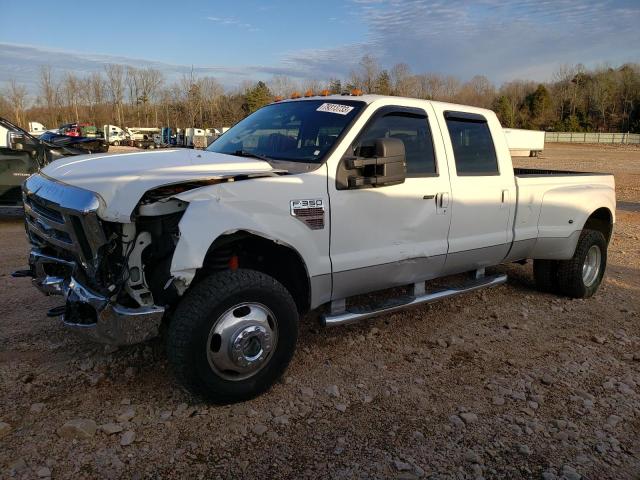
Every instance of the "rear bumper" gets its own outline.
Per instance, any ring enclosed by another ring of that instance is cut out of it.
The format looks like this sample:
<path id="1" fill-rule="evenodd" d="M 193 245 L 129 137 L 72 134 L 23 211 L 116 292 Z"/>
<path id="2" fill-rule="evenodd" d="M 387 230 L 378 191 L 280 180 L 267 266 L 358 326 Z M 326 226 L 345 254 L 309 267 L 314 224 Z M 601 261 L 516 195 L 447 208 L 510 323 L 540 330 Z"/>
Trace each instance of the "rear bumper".
<path id="1" fill-rule="evenodd" d="M 68 328 L 79 332 L 97 342 L 112 345 L 129 345 L 145 341 L 158 335 L 165 309 L 158 306 L 131 308 L 114 303 L 108 298 L 92 291 L 72 277 L 74 263 L 57 258 L 45 255 L 34 249 L 30 255 L 29 261 L 33 278 L 32 282 L 40 291 L 48 295 L 61 295 L 66 298 L 65 312 L 62 316 L 63 324 Z"/>

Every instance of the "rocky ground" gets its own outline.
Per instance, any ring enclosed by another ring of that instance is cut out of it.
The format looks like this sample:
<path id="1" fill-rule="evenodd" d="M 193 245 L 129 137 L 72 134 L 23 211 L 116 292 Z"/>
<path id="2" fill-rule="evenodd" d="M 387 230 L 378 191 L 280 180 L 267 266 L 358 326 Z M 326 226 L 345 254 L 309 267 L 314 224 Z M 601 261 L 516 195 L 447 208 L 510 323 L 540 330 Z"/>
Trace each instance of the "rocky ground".
<path id="1" fill-rule="evenodd" d="M 590 300 L 573 300 L 540 293 L 533 289 L 530 265 L 499 267 L 511 277 L 507 285 L 352 326 L 327 330 L 319 328 L 311 316 L 303 321 L 299 349 L 283 381 L 255 401 L 229 407 L 209 407 L 176 386 L 168 370 L 161 341 L 118 350 L 102 348 L 70 335 L 43 314 L 61 300 L 43 297 L 31 287 L 28 279 L 12 279 L 9 272 L 24 265 L 27 248 L 21 223 L 12 220 L 0 224 L 0 478 L 380 478 L 631 479 L 640 477 L 640 149 L 561 145 L 550 145 L 541 158 L 518 160 L 519 165 L 615 172 L 621 201 L 606 279 L 598 294 Z"/>

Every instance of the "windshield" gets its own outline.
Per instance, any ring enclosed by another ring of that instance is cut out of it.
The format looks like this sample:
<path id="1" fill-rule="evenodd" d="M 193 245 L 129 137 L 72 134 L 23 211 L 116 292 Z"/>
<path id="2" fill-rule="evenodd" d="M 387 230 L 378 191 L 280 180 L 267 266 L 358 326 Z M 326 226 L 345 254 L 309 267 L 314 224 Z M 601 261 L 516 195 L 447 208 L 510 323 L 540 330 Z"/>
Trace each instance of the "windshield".
<path id="1" fill-rule="evenodd" d="M 320 163 L 325 155 L 362 108 L 365 103 L 356 101 L 326 99 L 276 103 L 262 108 L 238 123 L 208 147 L 207 151 L 240 156 L 254 156 L 261 158 L 293 162 Z"/>

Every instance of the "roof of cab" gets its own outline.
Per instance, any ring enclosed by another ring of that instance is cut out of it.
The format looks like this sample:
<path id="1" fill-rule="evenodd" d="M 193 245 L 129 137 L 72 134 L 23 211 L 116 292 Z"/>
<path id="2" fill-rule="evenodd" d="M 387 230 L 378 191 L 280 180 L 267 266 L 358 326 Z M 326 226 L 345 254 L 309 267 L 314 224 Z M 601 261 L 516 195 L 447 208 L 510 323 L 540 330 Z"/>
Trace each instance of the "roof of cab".
<path id="1" fill-rule="evenodd" d="M 379 100 L 389 100 L 391 101 L 401 99 L 422 102 L 426 102 L 440 107 L 445 110 L 458 110 L 476 112 L 493 112 L 484 108 L 467 105 L 457 104 L 432 100 L 421 99 L 413 97 L 406 97 L 370 94 L 357 95 L 343 94 L 334 94 L 325 96 L 321 95 L 316 95 L 307 97 L 305 96 L 297 98 L 286 98 L 274 103 L 278 103 L 302 101 L 314 100 L 335 101 L 360 101 L 369 104 L 373 103 Z"/>

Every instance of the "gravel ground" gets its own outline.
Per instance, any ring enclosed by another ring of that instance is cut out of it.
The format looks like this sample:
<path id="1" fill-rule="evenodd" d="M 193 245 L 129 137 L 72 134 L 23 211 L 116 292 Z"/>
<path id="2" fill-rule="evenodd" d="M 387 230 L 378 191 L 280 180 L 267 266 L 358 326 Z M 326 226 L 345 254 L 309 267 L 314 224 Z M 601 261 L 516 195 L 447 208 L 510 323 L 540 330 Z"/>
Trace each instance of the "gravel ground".
<path id="1" fill-rule="evenodd" d="M 9 272 L 24 265 L 27 246 L 20 222 L 0 222 L 0 387 L 0 478 L 380 478 L 503 478 L 640 479 L 640 242 L 640 149 L 561 145 L 550 145 L 540 158 L 517 160 L 519 165 L 614 172 L 620 205 L 607 276 L 598 294 L 590 300 L 572 300 L 539 293 L 533 289 L 530 265 L 498 267 L 511 276 L 507 285 L 347 327 L 323 330 L 310 317 L 303 321 L 299 349 L 285 378 L 266 395 L 247 403 L 225 407 L 209 407 L 174 385 L 160 341 L 117 350 L 97 346 L 64 332 L 56 320 L 45 318 L 44 311 L 61 303 L 59 299 L 42 297 L 26 279 L 12 279 Z"/>

